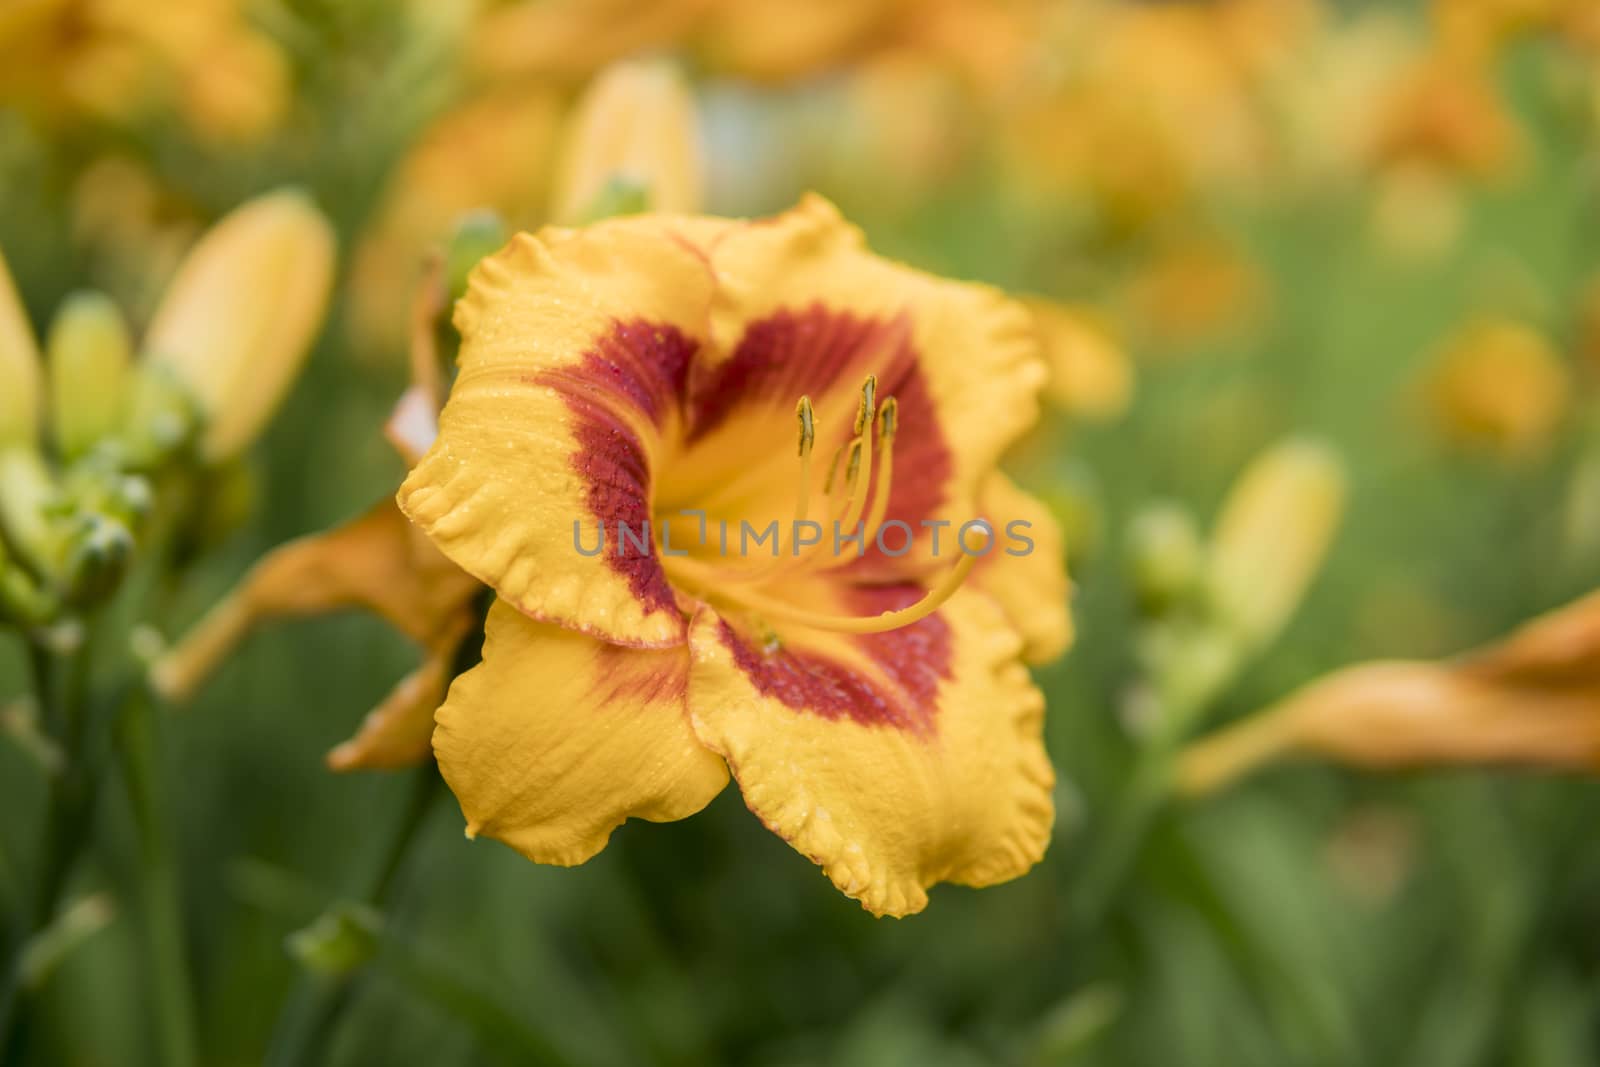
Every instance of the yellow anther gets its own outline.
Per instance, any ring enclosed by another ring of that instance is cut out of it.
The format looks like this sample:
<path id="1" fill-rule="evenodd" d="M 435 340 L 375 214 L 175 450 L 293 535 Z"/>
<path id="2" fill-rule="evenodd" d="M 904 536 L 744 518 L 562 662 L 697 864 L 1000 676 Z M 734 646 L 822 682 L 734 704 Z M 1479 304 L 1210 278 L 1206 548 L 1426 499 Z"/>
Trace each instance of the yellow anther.
<path id="1" fill-rule="evenodd" d="M 814 414 L 812 404 L 808 396 L 802 396 L 797 404 L 796 413 L 799 425 L 799 443 L 800 469 L 795 511 L 795 523 L 807 519 L 809 507 L 811 470 L 811 461 L 815 437 Z"/>
<path id="2" fill-rule="evenodd" d="M 876 399 L 877 380 L 875 375 L 868 375 L 863 384 L 861 391 L 861 397 L 854 426 L 854 433 L 859 436 L 864 435 L 874 419 L 877 410 Z"/>
<path id="3" fill-rule="evenodd" d="M 799 456 L 808 457 L 813 447 L 815 438 L 814 413 L 812 403 L 809 396 L 802 396 L 797 403 L 796 412 L 799 425 Z"/>
<path id="4" fill-rule="evenodd" d="M 898 409 L 897 400 L 893 395 L 885 399 L 879 412 L 879 430 L 881 443 L 886 446 L 891 442 L 898 428 Z"/>

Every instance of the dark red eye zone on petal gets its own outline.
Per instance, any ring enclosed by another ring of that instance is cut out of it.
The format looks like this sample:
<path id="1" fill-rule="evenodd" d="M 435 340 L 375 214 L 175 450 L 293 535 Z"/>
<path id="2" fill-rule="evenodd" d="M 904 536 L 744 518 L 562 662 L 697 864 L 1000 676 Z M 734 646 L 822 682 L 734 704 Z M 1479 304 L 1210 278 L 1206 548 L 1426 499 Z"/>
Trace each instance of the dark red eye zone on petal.
<path id="1" fill-rule="evenodd" d="M 949 625 L 937 612 L 913 624 L 883 633 L 845 637 L 877 673 L 870 675 L 844 659 L 788 641 L 769 651 L 755 638 L 722 620 L 720 636 L 740 669 L 759 692 L 795 710 L 832 720 L 847 718 L 863 725 L 899 729 L 930 738 L 936 731 L 937 691 L 940 683 L 951 678 L 952 648 Z M 923 591 L 914 585 L 852 589 L 846 597 L 854 614 L 872 615 L 905 607 L 919 599 Z"/>
<path id="2" fill-rule="evenodd" d="M 816 398 L 838 389 L 855 390 L 869 373 L 878 376 L 878 399 L 895 396 L 899 409 L 893 482 L 887 517 L 916 525 L 924 518 L 932 517 L 946 500 L 955 465 L 905 315 L 891 319 L 861 317 L 815 303 L 803 309 L 782 311 L 750 323 L 731 357 L 709 369 L 697 363 L 688 378 L 688 444 L 703 438 L 725 423 L 742 405 L 760 404 L 788 409 L 804 394 Z M 827 427 L 818 432 L 826 439 Z"/>
<path id="3" fill-rule="evenodd" d="M 606 562 L 628 581 L 631 592 L 651 611 L 676 611 L 676 601 L 649 536 L 652 476 L 647 453 L 636 426 L 665 424 L 668 414 L 678 410 L 696 343 L 674 327 L 638 320 L 617 323 L 575 367 L 540 372 L 534 380 L 559 391 L 574 417 L 574 436 L 578 444 L 571 463 L 586 485 L 590 519 L 604 528 Z M 622 525 L 646 540 L 643 553 L 633 541 L 625 544 L 617 534 Z M 583 545 L 592 546 L 597 535 L 593 528 L 580 531 Z"/>

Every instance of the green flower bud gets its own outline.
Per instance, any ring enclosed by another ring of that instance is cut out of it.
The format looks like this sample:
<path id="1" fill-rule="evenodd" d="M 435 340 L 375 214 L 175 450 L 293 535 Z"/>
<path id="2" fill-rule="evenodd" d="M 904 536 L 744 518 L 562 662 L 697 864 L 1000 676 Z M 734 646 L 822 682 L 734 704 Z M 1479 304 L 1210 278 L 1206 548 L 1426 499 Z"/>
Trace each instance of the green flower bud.
<path id="1" fill-rule="evenodd" d="M 126 464 L 134 469 L 148 471 L 159 467 L 195 444 L 203 420 L 197 399 L 190 394 L 172 371 L 162 366 L 142 362 L 133 377 L 124 432 L 119 443 Z"/>
<path id="2" fill-rule="evenodd" d="M 1204 554 L 1195 519 L 1187 510 L 1175 504 L 1158 504 L 1146 508 L 1136 516 L 1129 531 L 1130 553 L 1133 583 L 1141 604 L 1150 613 L 1159 614 L 1182 602 L 1195 591 L 1203 566 Z"/>
<path id="3" fill-rule="evenodd" d="M 452 302 L 464 295 L 470 273 L 480 260 L 497 251 L 507 243 L 509 236 L 504 221 L 492 211 L 483 210 L 469 213 L 460 219 L 448 245 L 445 262 L 446 277 Z"/>
<path id="4" fill-rule="evenodd" d="M 347 976 L 363 966 L 376 952 L 383 917 L 372 908 L 356 905 L 339 905 L 325 912 L 309 925 L 291 934 L 286 942 L 289 954 L 310 972 L 332 977 Z"/>
<path id="5" fill-rule="evenodd" d="M 110 299 L 98 293 L 89 292 L 72 295 L 59 309 L 49 334 L 47 348 L 51 426 L 57 449 L 68 460 L 81 456 L 101 440 L 120 430 L 128 396 L 131 356 L 129 332 L 120 311 Z"/>
<path id="6" fill-rule="evenodd" d="M 65 505 L 64 497 L 51 472 L 33 447 L 0 448 L 0 534 L 16 559 L 37 578 L 48 581 L 60 572 L 64 543 L 59 520 Z"/>
<path id="7" fill-rule="evenodd" d="M 132 533 L 124 523 L 104 515 L 90 513 L 81 516 L 69 544 L 65 569 L 66 577 L 67 600 L 75 606 L 87 606 L 108 598 L 115 590 L 125 575 L 133 555 L 135 544 Z"/>
<path id="8" fill-rule="evenodd" d="M 42 626 L 55 616 L 58 606 L 54 600 L 22 566 L 8 556 L 0 542 L 0 619 L 28 627 Z"/>

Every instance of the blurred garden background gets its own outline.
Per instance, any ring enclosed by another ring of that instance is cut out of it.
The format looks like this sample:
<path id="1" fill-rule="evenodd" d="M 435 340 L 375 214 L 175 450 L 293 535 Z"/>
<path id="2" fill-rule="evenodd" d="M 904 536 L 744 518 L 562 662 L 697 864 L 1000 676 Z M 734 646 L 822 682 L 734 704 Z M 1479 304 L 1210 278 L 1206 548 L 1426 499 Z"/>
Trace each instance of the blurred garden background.
<path id="1" fill-rule="evenodd" d="M 323 759 L 418 661 L 412 644 L 361 612 L 262 625 L 188 703 L 157 703 L 149 722 L 156 816 L 102 788 L 65 896 L 97 906 L 27 991 L 21 1064 L 178 1066 L 173 1049 L 197 1064 L 682 1064 L 1563 1067 L 1600 1063 L 1600 788 L 1582 773 L 1451 767 L 1382 774 L 1291 760 L 1202 797 L 1147 796 L 1138 784 L 1153 685 L 1184 635 L 1164 604 L 1250 460 L 1285 440 L 1318 443 L 1347 485 L 1328 551 L 1285 625 L 1207 695 L 1187 734 L 1204 734 L 1338 668 L 1370 659 L 1448 657 L 1600 585 L 1600 7 L 1591 0 L 1166 0 L 660 0 L 392 3 L 375 0 L 5 0 L 0 5 L 0 246 L 37 335 L 71 293 L 92 287 L 113 298 L 139 335 L 183 253 L 212 222 L 253 196 L 288 185 L 314 199 L 338 234 L 334 294 L 302 373 L 255 444 L 206 473 L 174 566 L 121 639 L 146 648 L 182 634 L 269 548 L 357 516 L 404 476 L 382 429 L 405 385 L 412 297 L 429 251 L 444 248 L 458 277 L 467 231 L 577 221 L 603 189 L 650 207 L 651 184 L 628 182 L 685 136 L 671 93 L 691 99 L 697 211 L 733 216 L 778 212 L 812 189 L 832 199 L 883 255 L 1034 298 L 1054 371 L 1042 424 L 1009 465 L 1066 527 L 1077 643 L 1039 675 L 1058 786 L 1056 835 L 1044 862 L 1020 880 L 983 891 L 941 886 L 920 916 L 875 920 L 751 817 L 732 788 L 692 820 L 621 827 L 604 853 L 575 870 L 535 866 L 492 840 L 464 841 L 461 813 L 431 768 L 333 773 Z M 30 726 L 26 640 L 0 645 L 0 911 L 11 961 L 39 870 L 50 770 Z M 578 179 L 585 105 L 624 128 L 604 184 Z M 650 89 L 600 109 L 590 89 L 625 60 L 650 64 Z M 144 921 L 152 893 L 174 901 L 176 928 L 163 934 Z M 175 972 L 190 992 L 187 1020 L 154 991 Z M 150 879 L 151 817 L 173 877 Z"/>

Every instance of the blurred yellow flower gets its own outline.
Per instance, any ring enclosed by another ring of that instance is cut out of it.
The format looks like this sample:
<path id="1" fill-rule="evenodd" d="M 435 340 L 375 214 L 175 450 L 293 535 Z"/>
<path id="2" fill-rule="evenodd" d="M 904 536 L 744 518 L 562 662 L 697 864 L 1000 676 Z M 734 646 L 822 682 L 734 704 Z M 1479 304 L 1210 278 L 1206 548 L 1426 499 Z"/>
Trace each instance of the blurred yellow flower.
<path id="1" fill-rule="evenodd" d="M 18 0 L 0 11 L 0 101 L 10 102 L 45 122 L 62 122 L 81 118 L 127 124 L 157 113 L 177 113 L 199 136 L 222 143 L 258 140 L 276 128 L 286 112 L 290 94 L 290 67 L 277 44 L 249 23 L 240 0 L 187 0 L 183 3 L 142 3 L 137 0 Z"/>
<path id="2" fill-rule="evenodd" d="M 1425 395 L 1440 428 L 1456 443 L 1484 447 L 1510 455 L 1536 450 L 1546 442 L 1569 408 L 1571 377 L 1561 357 L 1543 335 L 1524 323 L 1496 318 L 1473 323 L 1447 342 L 1424 382 Z"/>
<path id="3" fill-rule="evenodd" d="M 1485 65 L 1448 54 L 1425 55 L 1401 72 L 1381 103 L 1371 153 L 1377 167 L 1424 166 L 1450 176 L 1484 179 L 1506 176 L 1519 161 L 1523 142 L 1520 129 Z"/>
<path id="4" fill-rule="evenodd" d="M 1164 345 L 1202 344 L 1249 330 L 1263 319 L 1268 307 L 1268 278 L 1235 242 L 1215 234 L 1205 233 L 1167 238 L 1127 281 L 1122 295 L 1126 320 L 1150 339 Z"/>
<path id="5" fill-rule="evenodd" d="M 1049 300 L 1034 298 L 1023 301 L 1032 315 L 1041 350 L 1049 371 L 1044 396 L 1066 414 L 1089 419 L 1115 418 L 1127 409 L 1133 390 L 1133 373 L 1129 357 L 1097 315 L 1084 309 L 1065 306 Z"/>
<path id="6" fill-rule="evenodd" d="M 1057 655 L 1069 638 L 1059 539 L 1042 508 L 997 474 L 997 457 L 1032 421 L 1044 372 L 1024 309 L 986 288 L 943 281 L 876 258 L 829 204 L 812 197 L 790 212 L 756 223 L 655 214 L 521 236 L 479 265 L 455 318 L 463 337 L 459 373 L 433 446 L 401 487 L 400 505 L 450 559 L 494 589 L 482 664 L 457 679 L 437 717 L 434 752 L 474 834 L 497 836 L 535 861 L 569 865 L 591 858 L 626 817 L 670 821 L 698 812 L 734 777 L 755 814 L 874 914 L 915 913 L 936 881 L 986 885 L 1019 876 L 1038 860 L 1050 836 L 1052 773 L 1041 742 L 1043 703 L 1022 662 Z M 1005 530 L 1036 529 L 1038 551 L 983 552 Z M 827 548 L 829 519 L 862 534 L 862 546 Z M 719 550 L 719 524 L 743 545 Z M 587 550 L 598 527 L 613 547 Z M 749 531 L 772 539 L 750 550 Z M 802 523 L 828 531 L 813 542 Z"/>
<path id="7" fill-rule="evenodd" d="M 263 195 L 231 212 L 206 232 L 181 263 L 146 332 L 145 345 L 151 365 L 169 369 L 197 401 L 205 419 L 200 449 L 207 460 L 216 461 L 233 455 L 255 438 L 292 384 L 320 326 L 332 288 L 336 243 L 330 224 L 307 197 L 293 190 Z"/>
<path id="8" fill-rule="evenodd" d="M 1592 594 L 1521 627 L 1505 640 L 1454 661 L 1396 661 L 1361 664 L 1340 670 L 1303 688 L 1280 703 L 1195 744 L 1184 756 L 1179 780 L 1189 792 L 1221 789 L 1268 762 L 1297 755 L 1323 758 L 1374 771 L 1445 765 L 1514 765 L 1594 773 L 1600 770 L 1600 594 Z"/>
<path id="9" fill-rule="evenodd" d="M 461 218 L 476 210 L 493 211 L 515 227 L 542 219 L 550 194 L 549 177 L 561 118 L 560 96 L 542 85 L 522 84 L 483 91 L 446 113 L 428 127 L 398 165 L 382 194 L 374 217 L 353 256 L 349 312 L 356 337 L 367 349 L 402 351 L 407 337 L 406 310 L 428 251 L 446 241 Z"/>

